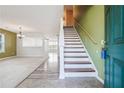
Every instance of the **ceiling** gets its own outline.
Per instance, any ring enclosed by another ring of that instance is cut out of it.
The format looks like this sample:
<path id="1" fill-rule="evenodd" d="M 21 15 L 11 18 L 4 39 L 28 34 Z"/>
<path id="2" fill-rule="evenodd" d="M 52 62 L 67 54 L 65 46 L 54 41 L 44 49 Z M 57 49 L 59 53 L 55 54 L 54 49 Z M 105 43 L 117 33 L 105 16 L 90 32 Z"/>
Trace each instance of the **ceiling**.
<path id="1" fill-rule="evenodd" d="M 29 32 L 31 33 L 35 32 L 40 33 L 47 37 L 53 37 L 57 35 L 59 31 L 60 19 L 63 15 L 63 6 L 57 5 L 27 5 L 26 6 L 22 5 L 21 6 L 17 5 L 18 6 L 0 6 L 0 28 L 3 28 L 17 33 L 19 32 L 19 28 L 21 25 L 23 33 Z"/>

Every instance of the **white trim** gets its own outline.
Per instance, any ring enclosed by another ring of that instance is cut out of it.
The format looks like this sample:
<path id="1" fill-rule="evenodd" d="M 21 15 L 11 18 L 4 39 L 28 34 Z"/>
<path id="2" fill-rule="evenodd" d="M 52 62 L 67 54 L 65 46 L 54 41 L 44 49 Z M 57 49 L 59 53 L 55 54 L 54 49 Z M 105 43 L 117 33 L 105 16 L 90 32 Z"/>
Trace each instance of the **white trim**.
<path id="1" fill-rule="evenodd" d="M 59 40 L 59 79 L 64 79 L 65 77 L 65 75 L 64 72 L 65 74 L 64 69 L 64 35 L 63 22 L 63 18 L 61 18 L 60 23 L 60 27 Z"/>
<path id="2" fill-rule="evenodd" d="M 64 61 L 83 61 L 81 60 L 86 61 L 90 61 L 90 59 L 88 58 L 64 58 Z"/>
<path id="3" fill-rule="evenodd" d="M 48 56 L 49 55 L 41 56 L 36 56 L 24 55 L 18 55 L 15 57 L 21 57 L 19 58 L 24 57 L 29 58 L 33 57 L 38 58 L 43 58 Z"/>
<path id="4" fill-rule="evenodd" d="M 92 65 L 90 64 L 65 64 L 64 68 L 92 68 Z"/>
<path id="5" fill-rule="evenodd" d="M 50 57 L 48 56 L 10 56 L 8 57 L 0 58 L 0 62 L 1 60 L 5 60 L 10 58 L 21 57 L 19 58 L 23 57 L 21 58 L 27 57 L 25 58 L 30 58 L 34 57 L 39 58 L 39 57 L 47 59 Z"/>
<path id="6" fill-rule="evenodd" d="M 64 50 L 67 51 L 84 51 L 84 48 L 67 48 L 69 49 L 65 48 Z"/>
<path id="7" fill-rule="evenodd" d="M 75 56 L 73 57 L 77 56 L 75 57 L 80 56 L 88 56 L 87 53 L 64 53 L 64 56 Z"/>
<path id="8" fill-rule="evenodd" d="M 94 68 L 96 72 L 96 77 L 98 77 L 98 72 L 95 65 L 94 64 L 91 57 L 90 57 L 89 53 L 86 48 L 84 44 L 79 35 L 74 25 L 73 27 L 74 29 L 78 35 L 78 37 L 79 37 L 81 42 L 84 46 L 84 49 L 89 57 L 90 61 Z"/>
<path id="9" fill-rule="evenodd" d="M 0 58 L 0 61 L 3 60 L 15 57 L 18 57 L 16 56 L 10 56 L 8 57 Z"/>
<path id="10" fill-rule="evenodd" d="M 83 45 L 65 45 L 65 47 L 73 47 L 71 48 L 76 47 L 83 47 Z"/>
<path id="11" fill-rule="evenodd" d="M 98 76 L 96 78 L 103 84 L 104 84 L 104 80 Z"/>
<path id="12" fill-rule="evenodd" d="M 5 51 L 5 36 L 2 32 L 1 34 L 0 32 L 1 38 L 0 44 L 3 44 L 1 46 L 0 53 L 4 53 Z"/>

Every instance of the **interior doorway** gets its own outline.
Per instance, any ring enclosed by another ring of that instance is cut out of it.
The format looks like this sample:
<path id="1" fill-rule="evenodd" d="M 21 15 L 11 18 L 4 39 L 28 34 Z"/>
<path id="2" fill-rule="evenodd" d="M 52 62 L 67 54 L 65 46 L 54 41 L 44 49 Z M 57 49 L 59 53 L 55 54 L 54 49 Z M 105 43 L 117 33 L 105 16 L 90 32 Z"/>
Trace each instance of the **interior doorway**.
<path id="1" fill-rule="evenodd" d="M 73 26 L 74 23 L 73 18 L 73 6 L 71 5 L 65 5 L 64 8 L 64 26 Z"/>

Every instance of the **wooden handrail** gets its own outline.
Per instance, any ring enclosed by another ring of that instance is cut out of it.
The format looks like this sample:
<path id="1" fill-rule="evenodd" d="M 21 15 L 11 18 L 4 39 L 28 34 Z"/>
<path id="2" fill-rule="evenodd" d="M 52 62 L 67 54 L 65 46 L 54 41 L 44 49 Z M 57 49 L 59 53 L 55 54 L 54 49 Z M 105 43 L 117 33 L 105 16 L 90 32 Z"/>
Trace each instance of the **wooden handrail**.
<path id="1" fill-rule="evenodd" d="M 86 31 L 86 30 L 75 18 L 75 21 L 82 30 L 83 31 L 84 31 L 91 41 L 96 45 L 98 44 L 96 40 L 92 37 L 88 31 Z"/>

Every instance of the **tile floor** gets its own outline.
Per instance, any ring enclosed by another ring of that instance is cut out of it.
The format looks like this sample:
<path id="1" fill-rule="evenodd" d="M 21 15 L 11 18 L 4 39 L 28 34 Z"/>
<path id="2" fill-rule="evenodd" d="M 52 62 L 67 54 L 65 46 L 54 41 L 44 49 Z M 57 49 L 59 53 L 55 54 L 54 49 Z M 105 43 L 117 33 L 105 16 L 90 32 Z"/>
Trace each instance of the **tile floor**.
<path id="1" fill-rule="evenodd" d="M 15 87 L 22 81 L 30 74 L 39 66 L 43 63 L 44 63 L 45 60 L 49 58 L 48 57 L 44 58 L 46 57 L 41 58 L 43 57 L 11 57 L 13 58 L 3 59 L 5 60 L 0 60 L 0 88 L 13 88 Z"/>
<path id="2" fill-rule="evenodd" d="M 32 74 L 17 86 L 19 88 L 102 88 L 103 86 L 103 84 L 97 80 L 97 79 L 93 77 L 85 78 L 68 78 L 62 79 L 64 80 L 59 79 L 58 75 L 59 75 L 57 56 L 55 53 L 53 54 L 49 54 L 49 60 L 48 60 L 43 64 L 38 67 Z"/>

